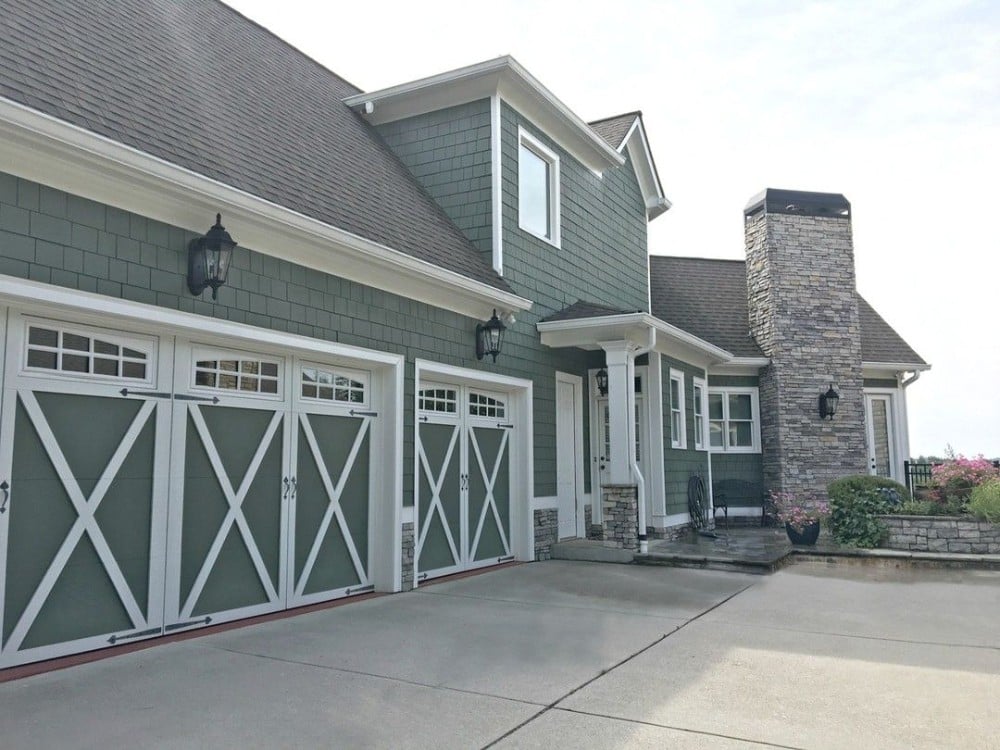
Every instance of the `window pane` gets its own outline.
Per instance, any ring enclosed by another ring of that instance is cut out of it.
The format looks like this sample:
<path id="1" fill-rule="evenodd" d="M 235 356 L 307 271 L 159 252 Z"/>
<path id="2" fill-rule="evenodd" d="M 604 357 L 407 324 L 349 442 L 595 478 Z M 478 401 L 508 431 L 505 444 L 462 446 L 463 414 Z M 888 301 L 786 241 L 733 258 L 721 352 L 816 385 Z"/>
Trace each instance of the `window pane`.
<path id="1" fill-rule="evenodd" d="M 116 376 L 118 375 L 118 360 L 98 358 L 95 358 L 94 363 L 94 374 Z"/>
<path id="2" fill-rule="evenodd" d="M 702 413 L 702 390 L 700 386 L 694 385 L 694 412 L 695 416 L 700 416 Z"/>
<path id="3" fill-rule="evenodd" d="M 713 420 L 721 420 L 724 418 L 723 407 L 723 398 L 722 394 L 716 393 L 709 393 L 709 418 Z"/>
<path id="4" fill-rule="evenodd" d="M 730 447 L 752 447 L 752 435 L 751 422 L 730 422 L 729 429 L 729 437 Z"/>
<path id="5" fill-rule="evenodd" d="M 54 330 L 39 328 L 35 327 L 31 327 L 29 333 L 29 344 L 53 347 L 58 347 L 58 332 Z"/>
<path id="6" fill-rule="evenodd" d="M 710 423 L 710 447 L 720 448 L 724 447 L 723 432 L 723 423 L 714 421 Z"/>
<path id="7" fill-rule="evenodd" d="M 64 354 L 62 358 L 62 370 L 66 371 L 86 373 L 89 372 L 89 365 L 90 361 L 89 357 L 76 355 Z"/>
<path id="8" fill-rule="evenodd" d="M 43 368 L 55 370 L 57 367 L 57 354 L 54 352 L 49 352 L 29 350 L 27 363 L 29 367 Z"/>
<path id="9" fill-rule="evenodd" d="M 519 166 L 519 222 L 523 228 L 545 237 L 550 237 L 549 204 L 549 164 L 522 143 L 520 147 Z"/>
<path id="10" fill-rule="evenodd" d="M 679 381 L 671 379 L 670 384 L 670 395 L 672 408 L 678 408 L 680 403 L 679 390 Z"/>
<path id="11" fill-rule="evenodd" d="M 63 333 L 63 347 L 66 349 L 70 349 L 80 351 L 89 351 L 90 345 L 90 340 L 89 338 L 69 333 Z"/>
<path id="12" fill-rule="evenodd" d="M 141 363 L 124 362 L 122 366 L 122 376 L 127 378 L 144 379 L 146 378 L 146 365 Z"/>
<path id="13" fill-rule="evenodd" d="M 729 397 L 729 418 L 732 420 L 748 420 L 752 419 L 751 406 L 751 399 L 749 394 L 731 394 Z"/>
<path id="14" fill-rule="evenodd" d="M 117 345 L 107 342 L 95 339 L 94 344 L 94 351 L 97 353 L 117 356 L 119 353 L 119 348 Z"/>

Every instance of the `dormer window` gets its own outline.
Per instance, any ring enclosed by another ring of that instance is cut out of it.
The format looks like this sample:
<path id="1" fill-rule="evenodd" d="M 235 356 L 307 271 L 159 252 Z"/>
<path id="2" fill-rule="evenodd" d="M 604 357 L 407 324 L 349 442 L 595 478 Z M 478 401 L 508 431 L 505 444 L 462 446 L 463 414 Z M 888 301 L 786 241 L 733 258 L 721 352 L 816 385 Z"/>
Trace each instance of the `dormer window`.
<path id="1" fill-rule="evenodd" d="M 557 155 L 522 129 L 519 129 L 518 194 L 519 226 L 524 230 L 555 245 L 559 246 L 559 159 Z"/>

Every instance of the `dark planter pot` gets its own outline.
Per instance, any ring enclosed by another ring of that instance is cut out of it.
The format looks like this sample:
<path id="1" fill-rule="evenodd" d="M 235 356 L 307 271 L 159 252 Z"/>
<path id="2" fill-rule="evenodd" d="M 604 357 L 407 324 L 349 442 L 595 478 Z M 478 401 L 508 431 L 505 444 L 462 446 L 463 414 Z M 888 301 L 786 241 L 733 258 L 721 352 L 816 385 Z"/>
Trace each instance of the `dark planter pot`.
<path id="1" fill-rule="evenodd" d="M 800 546 L 808 546 L 815 545 L 818 539 L 820 531 L 820 522 L 816 521 L 803 527 L 801 531 L 796 531 L 790 524 L 786 523 L 786 532 L 789 539 L 793 545 Z"/>

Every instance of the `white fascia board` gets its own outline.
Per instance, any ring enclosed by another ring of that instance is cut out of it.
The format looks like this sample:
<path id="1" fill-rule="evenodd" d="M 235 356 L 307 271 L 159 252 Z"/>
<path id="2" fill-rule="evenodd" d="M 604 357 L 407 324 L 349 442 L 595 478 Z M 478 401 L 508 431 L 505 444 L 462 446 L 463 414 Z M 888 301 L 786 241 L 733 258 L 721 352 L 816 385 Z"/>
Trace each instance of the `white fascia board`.
<path id="1" fill-rule="evenodd" d="M 226 225 L 243 247 L 470 317 L 487 318 L 496 309 L 510 312 L 529 310 L 533 302 L 327 224 L 12 101 L 0 97 L 0 164 L 3 170 L 29 180 L 201 234 L 218 211 L 226 217 Z"/>
<path id="2" fill-rule="evenodd" d="M 647 211 L 647 220 L 651 221 L 671 208 L 672 204 L 665 196 L 642 123 L 641 116 L 637 116 L 618 149 L 619 153 L 627 149 L 642 193 Z"/>
<path id="3" fill-rule="evenodd" d="M 709 370 L 709 375 L 746 375 L 757 376 L 760 369 L 771 363 L 768 357 L 735 357 L 727 362 L 712 366 Z"/>
<path id="4" fill-rule="evenodd" d="M 512 57 L 505 56 L 372 92 L 357 94 L 343 100 L 349 107 L 358 108 L 371 124 L 382 124 L 498 95 L 588 168 L 599 174 L 607 169 L 624 165 L 624 158 Z M 366 115 L 363 108 L 369 102 L 374 110 Z"/>
<path id="5" fill-rule="evenodd" d="M 902 363 L 880 362 L 862 362 L 862 374 L 873 377 L 877 377 L 881 375 L 887 375 L 894 378 L 897 373 L 908 372 L 921 372 L 931 370 L 931 365 L 927 364 Z"/>
<path id="6" fill-rule="evenodd" d="M 675 356 L 695 364 L 725 362 L 733 359 L 733 355 L 727 351 L 644 312 L 559 321 L 541 322 L 535 325 L 540 332 L 542 344 L 553 347 L 574 347 L 593 350 L 601 348 L 599 342 L 628 339 L 642 346 L 647 345 L 650 328 L 657 332 L 655 348 L 657 352 Z"/>

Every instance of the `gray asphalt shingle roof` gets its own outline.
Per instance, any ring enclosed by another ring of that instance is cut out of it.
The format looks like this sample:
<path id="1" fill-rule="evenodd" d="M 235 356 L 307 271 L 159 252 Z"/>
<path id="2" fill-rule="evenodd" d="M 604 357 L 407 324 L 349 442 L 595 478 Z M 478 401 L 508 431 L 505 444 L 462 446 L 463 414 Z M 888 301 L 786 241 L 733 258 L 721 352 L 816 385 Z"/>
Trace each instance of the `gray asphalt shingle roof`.
<path id="1" fill-rule="evenodd" d="M 744 261 L 658 256 L 650 256 L 650 268 L 652 313 L 661 319 L 731 352 L 736 356 L 759 357 L 764 355 L 749 333 L 746 285 L 746 265 Z M 866 362 L 887 362 L 905 364 L 927 364 L 875 310 L 858 294 L 861 329 L 862 359 Z"/>
<path id="2" fill-rule="evenodd" d="M 541 322 L 550 322 L 626 314 L 638 312 L 634 310 L 630 311 L 606 306 L 600 304 L 578 299 L 575 303 L 545 318 Z"/>
<path id="3" fill-rule="evenodd" d="M 613 148 L 617 150 L 634 122 L 642 114 L 637 111 L 606 118 L 588 123 L 591 128 L 596 132 Z"/>
<path id="4" fill-rule="evenodd" d="M 340 100 L 360 90 L 253 22 L 216 0 L 5 0 L 0 20 L 0 89 L 1 96 L 313 218 L 502 290 L 509 288 L 368 125 Z"/>

